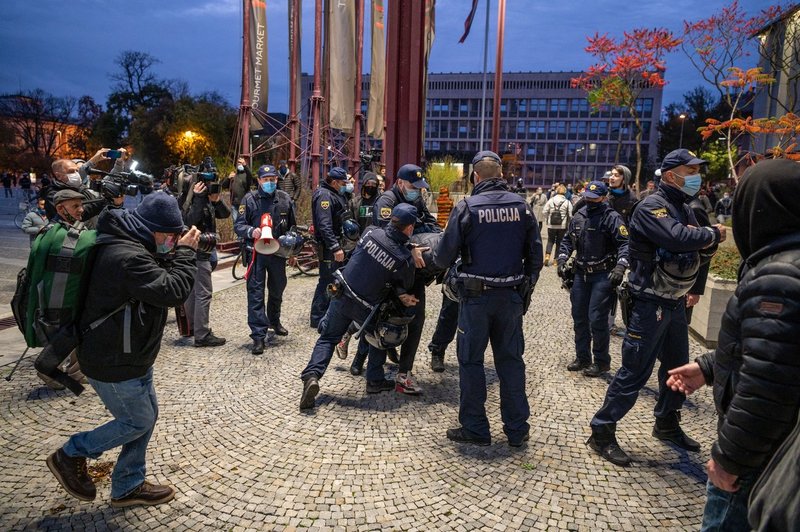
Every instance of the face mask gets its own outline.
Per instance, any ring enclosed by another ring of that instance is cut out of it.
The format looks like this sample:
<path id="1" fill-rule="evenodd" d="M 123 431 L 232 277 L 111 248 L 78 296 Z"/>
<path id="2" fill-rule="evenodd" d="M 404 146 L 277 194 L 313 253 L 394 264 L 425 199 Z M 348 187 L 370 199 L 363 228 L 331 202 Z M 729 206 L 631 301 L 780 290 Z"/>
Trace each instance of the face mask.
<path id="1" fill-rule="evenodd" d="M 338 188 L 338 191 L 340 195 L 344 195 L 347 191 L 347 186 L 345 183 Z"/>
<path id="2" fill-rule="evenodd" d="M 693 175 L 685 176 L 684 179 L 684 184 L 680 189 L 688 196 L 693 196 L 698 193 L 702 184 L 702 178 L 698 173 Z"/>
<path id="3" fill-rule="evenodd" d="M 730 197 L 729 194 L 725 193 L 723 197 L 726 199 L 728 199 Z"/>
<path id="4" fill-rule="evenodd" d="M 269 181 L 264 183 L 260 186 L 265 193 L 270 194 L 274 193 L 277 187 L 277 184 L 273 182 Z"/>
<path id="5" fill-rule="evenodd" d="M 279 169 L 279 173 L 283 176 L 285 176 L 288 171 L 288 168 L 284 167 L 282 167 Z"/>
<path id="6" fill-rule="evenodd" d="M 345 186 L 345 193 L 352 193 L 354 189 L 354 185 L 351 183 L 347 183 Z"/>
<path id="7" fill-rule="evenodd" d="M 411 201 L 414 201 L 419 198 L 420 193 L 418 189 L 413 188 L 404 192 L 404 196 L 407 200 Z"/>
<path id="8" fill-rule="evenodd" d="M 68 182 L 67 180 L 67 184 L 72 187 L 78 187 L 81 185 L 82 181 L 80 174 L 76 171 L 66 175 Z"/>
<path id="9" fill-rule="evenodd" d="M 242 165 L 237 165 L 237 171 L 242 172 L 244 171 L 244 166 Z"/>
<path id="10" fill-rule="evenodd" d="M 157 253 L 166 255 L 172 252 L 177 242 L 177 238 L 175 235 L 171 235 L 166 238 L 164 242 L 160 244 L 157 244 Z"/>
<path id="11" fill-rule="evenodd" d="M 64 221 L 71 225 L 77 222 L 78 220 L 68 212 L 64 209 L 59 215 Z"/>
<path id="12" fill-rule="evenodd" d="M 44 215 L 45 213 L 45 209 L 43 208 L 37 208 L 37 210 L 36 210 L 39 215 Z"/>
<path id="13" fill-rule="evenodd" d="M 364 187 L 362 190 L 362 195 L 366 197 L 371 197 L 375 195 L 377 191 L 377 187 Z"/>

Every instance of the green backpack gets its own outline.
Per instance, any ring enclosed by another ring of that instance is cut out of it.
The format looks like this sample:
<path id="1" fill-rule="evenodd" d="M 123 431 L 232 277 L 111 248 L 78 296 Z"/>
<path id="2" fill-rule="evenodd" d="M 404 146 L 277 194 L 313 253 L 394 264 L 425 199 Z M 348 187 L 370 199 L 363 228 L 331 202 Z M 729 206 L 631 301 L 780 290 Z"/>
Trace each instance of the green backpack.
<path id="1" fill-rule="evenodd" d="M 25 274 L 27 287 L 26 305 L 22 327 L 26 342 L 29 347 L 45 347 L 60 329 L 77 321 L 86 294 L 96 240 L 96 230 L 87 230 L 81 222 L 72 227 L 61 223 L 55 223 L 45 232 L 37 237 L 32 246 Z"/>

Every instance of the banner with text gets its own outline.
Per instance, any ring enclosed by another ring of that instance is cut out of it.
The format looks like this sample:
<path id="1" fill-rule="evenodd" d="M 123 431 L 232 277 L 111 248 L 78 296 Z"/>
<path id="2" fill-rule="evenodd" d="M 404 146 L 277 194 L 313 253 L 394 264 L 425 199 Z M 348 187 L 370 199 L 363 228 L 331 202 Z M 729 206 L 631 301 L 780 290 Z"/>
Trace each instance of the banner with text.
<path id="1" fill-rule="evenodd" d="M 262 0 L 250 0 L 250 40 L 250 80 L 250 102 L 255 112 L 252 117 L 250 126 L 252 130 L 260 129 L 264 126 L 258 118 L 258 112 L 266 114 L 268 109 L 268 81 L 267 48 L 266 2 Z"/>

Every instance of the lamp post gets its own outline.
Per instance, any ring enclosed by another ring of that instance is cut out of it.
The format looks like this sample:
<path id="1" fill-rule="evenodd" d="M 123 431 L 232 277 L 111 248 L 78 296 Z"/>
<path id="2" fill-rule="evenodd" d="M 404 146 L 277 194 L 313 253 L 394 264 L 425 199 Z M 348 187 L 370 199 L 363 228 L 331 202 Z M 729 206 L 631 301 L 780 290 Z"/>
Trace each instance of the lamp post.
<path id="1" fill-rule="evenodd" d="M 61 147 L 62 130 L 56 130 L 57 139 L 56 144 L 56 146 L 54 151 L 56 155 L 58 155 Z"/>
<path id="2" fill-rule="evenodd" d="M 679 141 L 679 149 L 682 148 L 683 134 L 686 115 L 682 112 L 679 116 L 679 117 L 681 121 L 681 125 Z"/>

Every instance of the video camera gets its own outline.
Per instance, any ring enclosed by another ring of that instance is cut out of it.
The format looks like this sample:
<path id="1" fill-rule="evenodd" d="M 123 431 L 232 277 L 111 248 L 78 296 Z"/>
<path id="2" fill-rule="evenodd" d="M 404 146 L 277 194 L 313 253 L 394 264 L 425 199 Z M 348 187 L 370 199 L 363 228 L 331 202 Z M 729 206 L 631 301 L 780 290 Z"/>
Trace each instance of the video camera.
<path id="1" fill-rule="evenodd" d="M 109 173 L 93 168 L 88 170 L 88 175 L 102 175 L 103 177 L 100 183 L 100 191 L 104 198 L 112 200 L 123 195 L 136 196 L 137 193 L 148 194 L 153 191 L 154 179 L 152 175 L 136 170 L 131 170 L 127 172 Z"/>
<path id="2" fill-rule="evenodd" d="M 381 162 L 382 152 L 384 150 L 377 148 L 373 148 L 366 152 L 360 152 L 359 156 L 362 165 L 367 166 L 373 163 Z"/>

